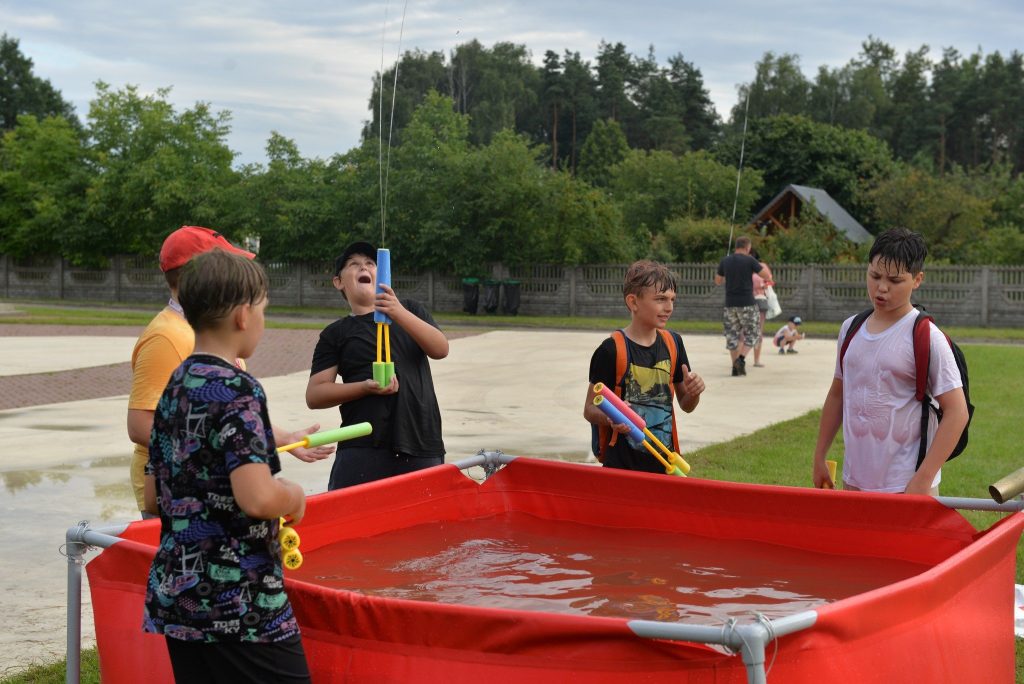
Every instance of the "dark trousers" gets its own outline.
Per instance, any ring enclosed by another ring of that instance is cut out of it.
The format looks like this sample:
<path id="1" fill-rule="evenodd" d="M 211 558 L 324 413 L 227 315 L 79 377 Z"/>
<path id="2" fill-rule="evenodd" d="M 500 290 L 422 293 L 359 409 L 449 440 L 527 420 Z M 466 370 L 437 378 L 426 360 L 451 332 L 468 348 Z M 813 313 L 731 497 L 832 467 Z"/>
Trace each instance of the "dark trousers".
<path id="1" fill-rule="evenodd" d="M 309 684 L 310 677 L 300 636 L 296 635 L 281 642 L 269 643 L 235 642 L 215 643 L 184 641 L 165 637 L 176 683 L 181 684 L 222 684 L 226 683 Z"/>
<path id="2" fill-rule="evenodd" d="M 328 489 L 333 490 L 370 482 L 439 465 L 444 462 L 443 456 L 431 457 L 420 457 L 394 453 L 388 449 L 369 447 L 349 447 L 338 449 L 331 472 Z"/>

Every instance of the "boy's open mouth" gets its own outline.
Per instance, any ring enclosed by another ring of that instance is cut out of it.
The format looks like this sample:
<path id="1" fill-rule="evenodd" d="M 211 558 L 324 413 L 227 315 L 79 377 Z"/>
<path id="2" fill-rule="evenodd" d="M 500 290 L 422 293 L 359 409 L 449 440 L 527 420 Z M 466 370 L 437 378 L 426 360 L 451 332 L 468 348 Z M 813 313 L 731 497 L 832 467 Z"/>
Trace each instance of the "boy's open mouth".
<path id="1" fill-rule="evenodd" d="M 361 274 L 358 279 L 359 284 L 372 284 L 372 278 L 367 274 Z"/>

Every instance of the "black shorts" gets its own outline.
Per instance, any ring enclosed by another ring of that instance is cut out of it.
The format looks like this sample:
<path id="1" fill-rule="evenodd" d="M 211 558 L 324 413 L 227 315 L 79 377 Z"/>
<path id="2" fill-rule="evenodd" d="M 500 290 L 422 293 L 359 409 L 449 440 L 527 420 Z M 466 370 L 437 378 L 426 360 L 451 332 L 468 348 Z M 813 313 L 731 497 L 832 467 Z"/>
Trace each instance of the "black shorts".
<path id="1" fill-rule="evenodd" d="M 194 642 L 165 637 L 175 679 L 178 684 L 262 683 L 287 684 L 303 684 L 311 682 L 300 635 L 274 643 L 232 642 L 220 643 Z"/>
<path id="2" fill-rule="evenodd" d="M 329 491 L 383 479 L 424 469 L 445 463 L 443 456 L 431 457 L 420 457 L 394 453 L 387 449 L 371 447 L 338 448 L 332 468 L 328 487 Z"/>

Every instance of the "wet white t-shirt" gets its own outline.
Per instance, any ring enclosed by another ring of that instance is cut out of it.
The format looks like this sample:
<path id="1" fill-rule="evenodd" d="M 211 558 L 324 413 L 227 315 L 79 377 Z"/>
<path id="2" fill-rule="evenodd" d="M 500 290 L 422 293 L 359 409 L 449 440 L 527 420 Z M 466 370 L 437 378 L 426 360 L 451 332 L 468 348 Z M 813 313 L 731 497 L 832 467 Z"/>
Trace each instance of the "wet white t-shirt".
<path id="1" fill-rule="evenodd" d="M 843 380 L 843 430 L 845 450 L 842 478 L 844 482 L 865 491 L 902 493 L 915 472 L 920 441 L 921 403 L 915 399 L 915 362 L 912 337 L 913 324 L 919 311 L 913 310 L 880 334 L 868 333 L 866 323 L 859 328 L 849 345 L 841 369 L 838 352 L 854 317 L 843 322 L 838 339 L 835 377 Z M 929 376 L 927 390 L 931 396 L 938 396 L 963 385 L 951 350 L 943 334 L 930 322 L 931 327 Z M 931 412 L 929 423 L 929 445 L 937 428 L 937 417 Z M 937 487 L 942 477 L 939 471 L 931 486 Z"/>

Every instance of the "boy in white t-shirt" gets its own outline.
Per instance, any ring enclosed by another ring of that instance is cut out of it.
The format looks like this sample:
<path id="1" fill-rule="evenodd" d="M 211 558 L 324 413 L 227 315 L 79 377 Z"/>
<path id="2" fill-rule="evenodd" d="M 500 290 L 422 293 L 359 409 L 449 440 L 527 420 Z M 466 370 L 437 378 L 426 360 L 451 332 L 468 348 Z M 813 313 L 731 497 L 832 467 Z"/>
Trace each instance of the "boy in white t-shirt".
<path id="1" fill-rule="evenodd" d="M 969 417 L 960 377 L 951 349 L 932 322 L 928 389 L 944 415 L 940 424 L 932 412 L 929 424 L 927 451 L 920 468 L 916 468 L 921 426 L 921 403 L 915 399 L 915 362 L 912 333 L 917 311 L 911 303 L 911 295 L 921 285 L 927 248 L 919 234 L 900 228 L 885 231 L 877 237 L 869 253 L 867 288 L 874 310 L 851 339 L 841 363 L 837 352 L 835 376 L 824 403 L 814 455 L 813 478 L 815 487 L 833 485 L 824 460 L 838 429 L 843 426 L 845 451 L 842 476 L 845 489 L 880 492 L 937 495 L 941 468 L 958 441 Z M 842 324 L 837 348 L 841 348 L 853 316 Z"/>

